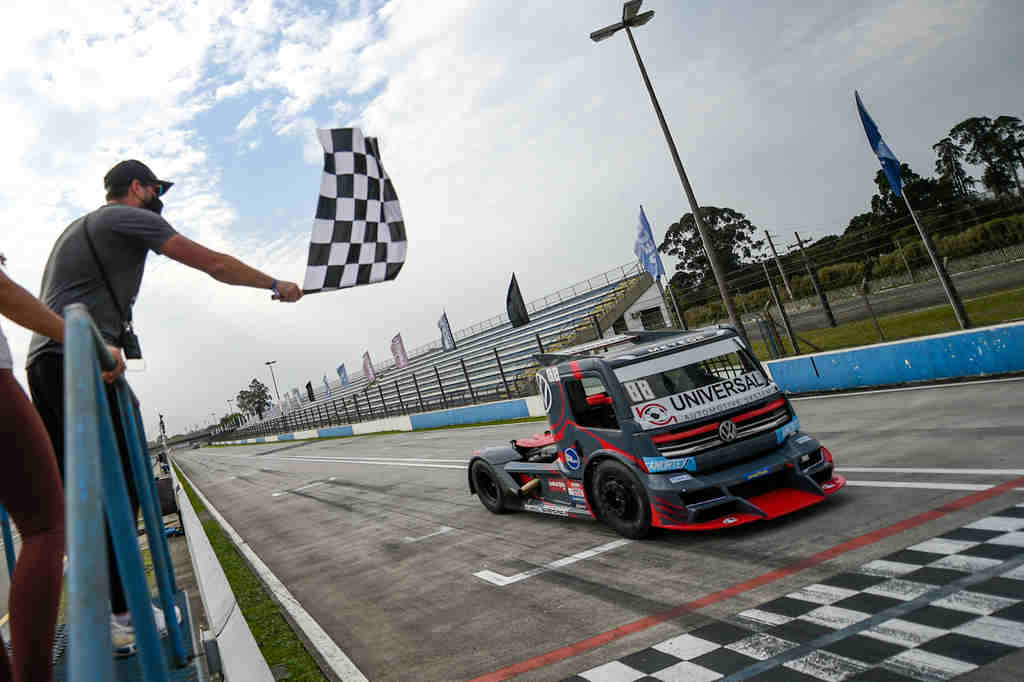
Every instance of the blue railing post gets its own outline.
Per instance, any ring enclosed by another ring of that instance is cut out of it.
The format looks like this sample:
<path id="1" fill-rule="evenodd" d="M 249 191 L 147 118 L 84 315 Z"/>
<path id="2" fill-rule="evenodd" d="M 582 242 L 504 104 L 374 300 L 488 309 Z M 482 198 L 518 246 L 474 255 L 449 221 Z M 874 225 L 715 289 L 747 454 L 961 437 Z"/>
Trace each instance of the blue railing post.
<path id="1" fill-rule="evenodd" d="M 74 624 L 70 631 L 69 670 L 79 679 L 114 680 L 110 633 L 109 582 L 106 542 L 103 520 L 103 502 L 100 457 L 100 402 L 92 387 L 100 370 L 91 325 L 85 306 L 77 305 L 66 308 L 64 371 L 65 382 L 66 532 L 67 549 L 70 559 L 68 569 L 68 620 Z"/>
<path id="2" fill-rule="evenodd" d="M 162 523 L 162 517 L 156 505 L 152 472 L 141 449 L 141 443 L 137 426 L 135 403 L 126 382 L 118 380 L 116 387 L 117 399 L 126 442 L 128 446 L 130 463 L 148 536 L 152 559 L 172 652 L 177 666 L 184 666 L 187 662 L 179 623 L 175 613 L 175 596 L 170 576 L 172 569 Z"/>
<path id="3" fill-rule="evenodd" d="M 8 513 L 4 507 L 0 504 L 0 531 L 2 531 L 2 537 L 8 570 L 9 578 L 13 578 L 16 560 L 13 537 Z"/>
<path id="4" fill-rule="evenodd" d="M 116 435 L 106 399 L 105 384 L 97 371 L 93 378 L 94 390 L 103 403 L 100 410 L 101 462 L 103 497 L 117 564 L 136 635 L 139 661 L 146 682 L 167 682 L 168 665 L 164 658 L 155 622 L 149 590 L 138 545 L 136 519 L 132 512 Z M 173 620 L 173 611 L 165 616 Z"/>

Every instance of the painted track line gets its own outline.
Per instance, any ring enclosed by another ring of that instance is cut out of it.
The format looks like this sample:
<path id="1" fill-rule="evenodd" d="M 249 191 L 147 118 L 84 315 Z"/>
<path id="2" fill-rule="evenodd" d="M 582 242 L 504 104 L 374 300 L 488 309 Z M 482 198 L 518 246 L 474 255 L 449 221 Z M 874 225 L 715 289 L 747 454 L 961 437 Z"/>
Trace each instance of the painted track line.
<path id="1" fill-rule="evenodd" d="M 506 576 L 489 570 L 484 570 L 474 573 L 474 576 L 498 586 L 504 586 L 521 581 L 542 573 L 549 572 L 621 547 L 634 542 L 627 539 L 621 539 L 547 563 L 542 566 L 510 576 Z"/>
<path id="2" fill-rule="evenodd" d="M 211 514 L 218 522 L 276 600 L 286 611 L 292 623 L 300 629 L 304 638 L 315 650 L 319 659 L 337 679 L 354 682 L 369 682 L 365 676 L 298 601 L 277 577 L 216 509 L 197 487 L 179 467 L 179 471 Z"/>
<path id="3" fill-rule="evenodd" d="M 967 381 L 921 386 L 857 391 L 849 393 L 825 394 L 812 396 L 796 397 L 789 397 L 789 401 L 801 401 L 823 399 L 841 398 L 885 393 L 952 388 L 975 385 L 1024 381 L 1023 377 L 1010 377 L 1009 378 L 972 381 Z"/>
<path id="4" fill-rule="evenodd" d="M 852 539 L 778 569 L 666 610 L 514 664 L 475 678 L 470 682 L 494 682 L 506 679 L 568 659 L 689 613 L 726 600 L 828 561 L 851 551 L 874 544 L 882 540 L 950 514 L 973 506 L 1024 484 L 1024 476 L 986 490 L 968 495 L 936 508 Z"/>
<path id="5" fill-rule="evenodd" d="M 936 490 L 969 491 L 981 491 L 993 488 L 997 484 L 974 484 L 964 483 L 930 482 L 888 481 L 875 481 L 853 480 L 847 479 L 847 486 L 860 487 Z M 1016 488 L 1019 493 L 1023 488 Z"/>
<path id="6" fill-rule="evenodd" d="M 841 467 L 842 472 L 865 473 L 943 474 L 958 475 L 997 475 L 1024 476 L 1024 469 L 993 469 L 971 468 L 958 469 L 952 468 L 910 468 L 888 467 L 845 467 Z"/>

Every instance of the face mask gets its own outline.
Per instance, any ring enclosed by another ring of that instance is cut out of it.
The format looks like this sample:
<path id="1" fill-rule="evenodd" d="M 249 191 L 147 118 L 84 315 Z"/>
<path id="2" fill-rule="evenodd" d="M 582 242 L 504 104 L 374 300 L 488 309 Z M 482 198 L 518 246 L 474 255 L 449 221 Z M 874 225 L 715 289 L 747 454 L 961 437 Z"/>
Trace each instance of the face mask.
<path id="1" fill-rule="evenodd" d="M 154 194 L 152 198 L 144 203 L 142 207 L 148 210 L 150 210 L 159 215 L 162 212 L 163 204 L 159 197 Z"/>

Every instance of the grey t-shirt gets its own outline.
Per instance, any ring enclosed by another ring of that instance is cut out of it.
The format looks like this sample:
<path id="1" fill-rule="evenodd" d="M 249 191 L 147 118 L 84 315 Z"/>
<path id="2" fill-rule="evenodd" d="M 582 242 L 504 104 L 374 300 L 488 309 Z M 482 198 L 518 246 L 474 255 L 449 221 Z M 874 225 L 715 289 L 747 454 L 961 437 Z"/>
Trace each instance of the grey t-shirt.
<path id="1" fill-rule="evenodd" d="M 106 342 L 116 345 L 123 326 L 123 320 L 104 281 L 84 235 L 86 221 L 94 247 L 122 311 L 128 317 L 140 287 L 149 250 L 160 253 L 164 245 L 176 232 L 161 216 L 149 210 L 115 204 L 102 207 L 72 222 L 58 239 L 45 267 L 39 298 L 51 309 L 61 315 L 65 306 L 74 303 L 84 303 Z M 37 357 L 47 354 L 61 354 L 63 350 L 61 345 L 42 335 L 33 334 L 26 365 L 31 365 Z"/>

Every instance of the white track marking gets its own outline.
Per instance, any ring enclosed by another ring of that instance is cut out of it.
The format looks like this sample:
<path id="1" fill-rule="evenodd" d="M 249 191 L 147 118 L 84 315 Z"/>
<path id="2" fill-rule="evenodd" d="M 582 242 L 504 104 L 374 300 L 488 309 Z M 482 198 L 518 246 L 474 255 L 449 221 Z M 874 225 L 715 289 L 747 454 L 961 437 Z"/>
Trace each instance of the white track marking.
<path id="1" fill-rule="evenodd" d="M 958 469 L 948 468 L 907 468 L 885 467 L 844 467 L 839 468 L 840 473 L 846 472 L 861 473 L 887 473 L 926 474 L 973 475 L 993 475 L 1024 476 L 1024 469 L 993 469 L 971 468 Z"/>
<path id="2" fill-rule="evenodd" d="M 335 476 L 323 481 L 318 481 L 296 488 L 276 492 L 272 494 L 272 497 L 278 497 L 288 493 L 293 493 L 312 488 L 329 482 L 335 480 Z"/>
<path id="3" fill-rule="evenodd" d="M 926 386 L 871 390 L 867 390 L 850 393 L 828 394 L 813 396 L 790 398 L 790 401 L 799 401 L 849 397 L 867 395 L 875 395 L 883 393 L 951 388 L 974 385 L 979 385 L 995 383 L 1015 382 L 1024 381 L 1024 378 L 1005 378 L 1003 379 L 998 379 L 941 384 Z"/>
<path id="4" fill-rule="evenodd" d="M 182 471 L 182 475 L 213 517 L 219 522 L 232 541 L 271 592 L 276 600 L 289 614 L 294 623 L 302 630 L 306 639 L 318 653 L 322 661 L 338 679 L 354 682 L 368 682 L 368 680 L 356 666 L 290 592 L 284 585 L 186 475 Z"/>
<path id="5" fill-rule="evenodd" d="M 943 490 L 972 491 L 980 491 L 987 490 L 993 487 L 993 484 L 943 483 L 945 482 L 906 482 L 902 481 L 898 482 L 886 481 L 863 481 L 847 480 L 847 485 L 855 487 L 895 488 L 906 489 Z"/>
<path id="6" fill-rule="evenodd" d="M 441 525 L 439 530 L 424 536 L 414 538 L 407 536 L 404 539 L 405 542 L 410 543 L 417 542 L 454 531 L 456 529 Z"/>
<path id="7" fill-rule="evenodd" d="M 504 586 L 524 580 L 546 572 L 553 571 L 563 567 L 598 555 L 632 543 L 632 540 L 620 539 L 549 563 L 533 569 L 510 576 L 506 576 L 489 570 L 478 571 L 472 575 L 498 586 Z"/>

